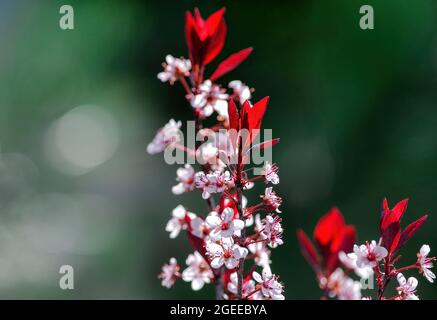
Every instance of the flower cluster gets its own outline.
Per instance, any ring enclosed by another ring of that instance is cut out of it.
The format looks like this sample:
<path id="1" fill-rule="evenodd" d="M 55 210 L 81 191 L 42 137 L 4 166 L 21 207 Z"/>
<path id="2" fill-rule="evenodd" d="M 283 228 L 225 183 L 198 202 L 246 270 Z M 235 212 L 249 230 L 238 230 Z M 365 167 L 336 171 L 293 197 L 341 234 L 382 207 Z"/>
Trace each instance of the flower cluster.
<path id="1" fill-rule="evenodd" d="M 401 258 L 399 251 L 416 232 L 427 219 L 426 214 L 410 224 L 402 230 L 400 222 L 406 210 L 408 199 L 403 200 L 390 209 L 387 200 L 384 199 L 381 212 L 379 241 L 372 240 L 360 245 L 356 244 L 356 232 L 354 226 L 346 225 L 343 217 L 339 210 L 335 208 L 330 211 L 320 219 L 314 230 L 314 238 L 315 246 L 303 230 L 298 230 L 297 235 L 303 254 L 315 273 L 324 298 L 337 298 L 341 300 L 371 299 L 373 296 L 363 294 L 364 289 L 372 289 L 375 280 L 377 289 L 373 297 L 380 300 L 419 300 L 416 291 L 418 280 L 414 277 L 407 278 L 402 274 L 408 270 L 415 269 L 432 283 L 436 277 L 431 270 L 435 257 L 428 257 L 431 248 L 424 243 L 417 254 L 417 259 L 415 263 L 404 267 L 397 267 Z M 387 286 L 394 278 L 398 283 L 395 294 L 387 295 Z M 351 276 L 351 272 L 359 277 L 360 281 L 354 280 Z"/>
<path id="2" fill-rule="evenodd" d="M 147 149 L 149 153 L 155 154 L 170 148 L 178 148 L 199 160 L 197 169 L 189 164 L 176 170 L 176 183 L 171 190 L 176 196 L 189 192 L 197 192 L 205 200 L 207 207 L 205 214 L 195 214 L 180 205 L 175 208 L 165 230 L 175 239 L 181 232 L 185 232 L 194 251 L 186 260 L 187 268 L 181 272 L 175 258 L 171 258 L 169 263 L 164 265 L 159 276 L 163 286 L 170 288 L 178 278 L 191 283 L 192 290 L 200 290 L 205 284 L 214 283 L 217 299 L 242 299 L 279 300 L 284 299 L 283 286 L 278 276 L 271 272 L 270 249 L 283 244 L 280 208 L 282 201 L 270 185 L 279 184 L 278 165 L 266 161 L 261 169 L 250 164 L 249 158 L 254 149 L 261 150 L 272 147 L 278 143 L 279 138 L 255 144 L 269 100 L 268 96 L 255 103 L 251 102 L 253 90 L 239 80 L 233 80 L 225 88 L 216 81 L 234 69 L 250 55 L 252 48 L 240 50 L 221 62 L 209 76 L 205 76 L 207 65 L 218 56 L 224 45 L 227 27 L 224 18 L 224 8 L 205 19 L 201 17 L 199 10 L 195 8 L 194 13 L 186 12 L 185 33 L 189 55 L 189 59 L 166 56 L 166 61 L 163 65 L 164 70 L 158 74 L 158 80 L 172 84 L 180 82 L 186 93 L 185 98 L 196 122 L 196 133 L 208 138 L 207 142 L 196 145 L 193 151 L 181 145 L 180 132 L 181 123 L 173 120 L 159 130 Z M 254 205 L 249 205 L 243 193 L 252 188 L 257 181 L 266 184 L 264 193 Z M 216 113 L 216 124 L 205 127 L 205 120 Z"/>

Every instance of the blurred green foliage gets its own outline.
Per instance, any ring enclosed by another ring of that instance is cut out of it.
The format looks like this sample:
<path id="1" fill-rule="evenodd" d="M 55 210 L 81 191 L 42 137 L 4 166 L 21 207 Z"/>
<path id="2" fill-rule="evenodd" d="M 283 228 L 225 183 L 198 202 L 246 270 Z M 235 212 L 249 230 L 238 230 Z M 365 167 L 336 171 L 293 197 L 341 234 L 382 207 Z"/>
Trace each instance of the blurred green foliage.
<path id="1" fill-rule="evenodd" d="M 227 1 L 74 1 L 75 31 L 63 31 L 58 27 L 60 1 L 21 1 L 4 0 L 0 4 L 0 139 L 0 298 L 129 298 L 142 299 L 181 298 L 212 298 L 212 287 L 196 293 L 185 283 L 179 283 L 171 290 L 163 289 L 156 277 L 162 264 L 174 255 L 182 265 L 191 249 L 181 235 L 176 241 L 169 240 L 164 228 L 172 209 L 181 203 L 194 212 L 205 213 L 206 207 L 196 193 L 176 198 L 171 193 L 176 167 L 168 167 L 160 156 L 151 157 L 145 153 L 146 144 L 168 119 L 189 120 L 191 116 L 181 88 L 161 84 L 155 77 L 166 54 L 187 56 L 183 33 L 184 11 L 198 5 L 205 16 L 223 5 L 227 6 L 228 39 L 220 58 L 247 46 L 254 46 L 254 52 L 248 61 L 222 80 L 240 79 L 256 89 L 255 100 L 267 95 L 272 97 L 264 124 L 282 141 L 274 150 L 274 160 L 280 166 L 281 181 L 277 192 L 284 198 L 283 211 L 286 244 L 272 252 L 273 268 L 285 284 L 287 299 L 317 299 L 320 293 L 311 270 L 300 255 L 294 232 L 300 226 L 310 234 L 319 217 L 334 205 L 339 207 L 348 222 L 356 225 L 360 241 L 376 239 L 378 232 L 379 209 L 382 198 L 387 196 L 391 205 L 405 197 L 410 197 L 410 205 L 404 219 L 405 224 L 425 213 L 430 214 L 429 220 L 403 251 L 403 261 L 407 264 L 415 261 L 415 254 L 423 242 L 436 249 L 437 134 L 437 2 L 430 0 L 360 0 L 305 0 L 282 2 Z M 53 123 L 79 105 L 98 105 L 110 114 L 119 127 L 119 141 L 115 153 L 106 161 L 84 175 L 70 175 L 58 170 L 48 161 L 46 135 Z M 75 269 L 75 291 L 61 291 L 58 286 L 59 266 L 70 263 Z M 372 4 L 375 11 L 375 30 L 365 32 L 358 27 L 359 9 L 362 4 Z M 434 299 L 437 287 L 421 280 L 418 288 L 420 298 Z M 260 188 L 249 194 L 249 200 L 255 201 Z"/>

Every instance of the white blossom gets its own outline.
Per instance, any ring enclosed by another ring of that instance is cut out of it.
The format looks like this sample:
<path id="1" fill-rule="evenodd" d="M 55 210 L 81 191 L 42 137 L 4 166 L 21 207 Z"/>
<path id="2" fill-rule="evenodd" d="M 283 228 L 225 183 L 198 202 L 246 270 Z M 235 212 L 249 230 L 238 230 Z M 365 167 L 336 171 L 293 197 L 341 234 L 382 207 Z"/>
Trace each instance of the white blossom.
<path id="1" fill-rule="evenodd" d="M 427 257 L 430 251 L 430 249 L 429 245 L 424 244 L 420 249 L 419 253 L 417 253 L 417 264 L 419 267 L 420 272 L 422 273 L 429 282 L 433 283 L 435 278 L 436 278 L 435 274 L 430 270 L 433 266 L 433 262 L 435 259 L 434 257 L 430 258 Z"/>
<path id="2" fill-rule="evenodd" d="M 417 279 L 413 277 L 409 277 L 407 281 L 406 279 L 402 273 L 398 273 L 397 278 L 399 285 L 397 288 L 398 293 L 403 300 L 419 300 L 418 296 L 415 294 L 418 283 Z"/>
<path id="3" fill-rule="evenodd" d="M 252 275 L 255 281 L 259 283 L 261 288 L 261 292 L 264 297 L 274 300 L 284 300 L 285 298 L 283 294 L 283 286 L 278 280 L 278 276 L 273 274 L 268 270 L 264 269 L 261 276 L 258 272 L 254 271 Z"/>
<path id="4" fill-rule="evenodd" d="M 195 218 L 196 216 L 195 214 L 187 211 L 182 205 L 178 205 L 172 212 L 172 217 L 168 222 L 165 229 L 168 232 L 170 232 L 170 238 L 172 239 L 176 238 L 179 234 L 181 230 L 183 230 L 187 229 L 187 224 L 185 218 L 187 214 L 190 218 Z"/>
<path id="5" fill-rule="evenodd" d="M 168 147 L 173 147 L 175 144 L 180 142 L 180 131 L 181 123 L 180 121 L 176 122 L 175 120 L 171 119 L 165 126 L 159 129 L 152 142 L 148 144 L 147 149 L 148 154 L 155 154 L 159 153 L 163 151 Z"/>
<path id="6" fill-rule="evenodd" d="M 243 104 L 246 100 L 250 100 L 251 98 L 251 92 L 250 88 L 239 80 L 232 80 L 228 85 L 228 87 L 232 89 L 235 96 L 237 96 L 241 104 Z"/>
<path id="7" fill-rule="evenodd" d="M 231 237 L 235 235 L 239 236 L 240 235 L 239 231 L 243 229 L 245 225 L 243 220 L 234 218 L 234 209 L 228 207 L 223 210 L 221 214 L 219 215 L 214 211 L 210 213 L 206 219 L 207 224 L 210 226 L 211 230 L 209 235 L 214 241 L 223 237 L 226 238 Z"/>
<path id="8" fill-rule="evenodd" d="M 190 221 L 191 233 L 192 234 L 197 237 L 203 239 L 205 239 L 207 235 L 208 235 L 210 231 L 210 227 L 209 226 L 203 219 L 199 217 L 196 217 Z"/>
<path id="9" fill-rule="evenodd" d="M 282 202 L 282 201 L 281 197 L 277 196 L 272 187 L 269 187 L 265 189 L 265 194 L 262 196 L 261 197 L 263 200 L 266 206 L 267 206 L 272 209 L 276 210 L 277 213 L 281 213 L 282 212 L 278 209 Z"/>
<path id="10" fill-rule="evenodd" d="M 169 81 L 171 85 L 176 81 L 177 81 L 180 76 L 190 76 L 191 63 L 189 59 L 180 58 L 176 58 L 171 55 L 167 55 L 165 64 L 163 62 L 164 71 L 160 72 L 157 76 L 160 81 L 165 82 Z"/>
<path id="11" fill-rule="evenodd" d="M 217 164 L 218 160 L 218 148 L 211 142 L 203 144 L 200 148 L 201 164 Z"/>
<path id="12" fill-rule="evenodd" d="M 339 253 L 339 259 L 345 266 L 347 268 L 354 271 L 356 275 L 363 279 L 367 279 L 374 274 L 373 268 L 368 266 L 362 267 L 364 268 L 359 268 L 357 265 L 357 256 L 355 253 L 349 254 L 349 255 L 342 251 L 340 252 Z"/>
<path id="13" fill-rule="evenodd" d="M 179 183 L 176 185 L 172 187 L 172 190 L 173 194 L 178 195 L 183 193 L 186 192 L 192 191 L 194 188 L 194 178 L 195 172 L 192 166 L 188 164 L 184 164 L 186 165 L 182 168 L 178 168 L 176 173 L 177 177 L 176 179 Z"/>
<path id="14" fill-rule="evenodd" d="M 275 164 L 271 164 L 267 161 L 266 161 L 264 166 L 261 170 L 261 175 L 264 175 L 265 177 L 265 182 L 275 184 L 273 185 L 279 184 L 279 178 L 278 173 L 277 175 L 278 170 L 277 166 Z"/>
<path id="15" fill-rule="evenodd" d="M 180 275 L 179 272 L 180 268 L 178 264 L 176 259 L 172 257 L 169 262 L 169 264 L 165 264 L 162 268 L 162 272 L 159 274 L 158 278 L 161 279 L 161 285 L 167 288 L 171 288 L 174 284 L 176 280 Z"/>
<path id="16" fill-rule="evenodd" d="M 261 267 L 264 268 L 268 267 L 271 262 L 270 260 L 270 256 L 271 252 L 270 251 L 264 243 L 264 242 L 259 241 L 261 242 L 255 242 L 249 245 L 248 246 L 249 251 L 254 255 L 254 261 L 256 265 Z"/>
<path id="17" fill-rule="evenodd" d="M 353 252 L 348 255 L 351 259 L 356 259 L 356 263 L 359 268 L 363 268 L 368 267 L 372 268 L 376 266 L 378 262 L 385 258 L 389 252 L 385 248 L 376 243 L 373 239 L 370 244 L 368 243 L 359 246 L 354 244 Z"/>
<path id="18" fill-rule="evenodd" d="M 361 300 L 361 284 L 359 281 L 355 281 L 346 275 L 341 268 L 337 268 L 329 277 L 326 281 L 326 279 L 323 280 L 325 281 L 324 286 L 328 292 L 328 295 L 332 298 L 336 297 L 340 300 Z"/>
<path id="19" fill-rule="evenodd" d="M 211 268 L 217 269 L 224 265 L 229 269 L 233 269 L 238 266 L 240 259 L 245 258 L 248 252 L 246 248 L 241 247 L 233 242 L 232 238 L 227 238 L 226 241 L 222 240 L 220 245 L 214 242 L 209 242 L 206 246 L 207 254 L 210 258 L 211 262 Z"/>
<path id="20" fill-rule="evenodd" d="M 202 196 L 205 200 L 209 198 L 211 194 L 216 193 L 220 193 L 224 191 L 228 187 L 233 187 L 233 180 L 228 170 L 223 173 L 219 171 L 214 171 L 210 173 L 206 174 L 202 171 L 195 173 L 195 184 L 196 188 L 202 189 Z"/>
<path id="21" fill-rule="evenodd" d="M 213 273 L 211 269 L 208 264 L 200 254 L 196 251 L 194 254 L 190 254 L 186 259 L 186 263 L 188 267 L 183 271 L 182 275 L 182 279 L 187 282 L 191 282 L 191 286 L 194 291 L 198 291 L 206 284 L 210 283 L 213 277 Z"/>
<path id="22" fill-rule="evenodd" d="M 202 116 L 207 117 L 211 115 L 215 111 L 220 115 L 224 117 L 228 117 L 227 110 L 227 100 L 229 96 L 225 92 L 225 90 L 221 88 L 217 85 L 212 83 L 210 80 L 207 80 L 198 86 L 198 93 L 194 95 L 191 99 L 191 106 L 201 112 Z"/>
<path id="23" fill-rule="evenodd" d="M 235 295 L 237 295 L 238 291 L 238 276 L 237 272 L 233 272 L 230 276 L 230 280 L 227 285 L 227 290 Z M 242 288 L 242 295 L 243 297 L 247 297 L 247 295 L 255 290 L 255 282 L 251 279 L 249 280 L 243 281 Z"/>
<path id="24" fill-rule="evenodd" d="M 262 230 L 261 234 L 268 240 L 268 245 L 273 248 L 275 248 L 279 245 L 283 244 L 282 236 L 283 232 L 283 229 L 280 223 L 282 219 L 280 217 L 271 215 L 267 215 L 262 221 Z"/>

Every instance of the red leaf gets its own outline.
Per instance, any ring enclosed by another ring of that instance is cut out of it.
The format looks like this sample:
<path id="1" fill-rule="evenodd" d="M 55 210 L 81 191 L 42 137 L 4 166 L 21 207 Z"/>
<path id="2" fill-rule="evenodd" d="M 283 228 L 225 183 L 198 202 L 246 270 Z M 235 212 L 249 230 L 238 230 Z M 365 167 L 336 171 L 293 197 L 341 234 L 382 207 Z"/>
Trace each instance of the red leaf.
<path id="1" fill-rule="evenodd" d="M 230 99 L 230 101 L 228 105 L 228 112 L 230 125 L 230 129 L 233 129 L 238 131 L 239 123 L 239 117 L 237 108 L 233 99 Z"/>
<path id="2" fill-rule="evenodd" d="M 340 251 L 344 251 L 345 253 L 349 253 L 353 251 L 353 246 L 356 242 L 356 232 L 355 227 L 351 225 L 347 225 L 342 228 L 338 237 L 336 237 L 331 246 L 331 252 L 335 253 L 339 253 Z"/>
<path id="3" fill-rule="evenodd" d="M 394 208 L 392 210 L 395 214 L 398 220 L 399 221 L 400 221 L 407 207 L 408 201 L 408 199 L 404 199 L 396 204 Z"/>
<path id="4" fill-rule="evenodd" d="M 262 99 L 256 103 L 251 107 L 249 102 L 245 101 L 242 108 L 243 117 L 242 118 L 241 127 L 246 129 L 249 131 L 249 135 L 246 140 L 243 144 L 243 150 L 247 149 L 259 133 L 263 117 L 269 101 L 269 97 L 267 96 Z"/>
<path id="5" fill-rule="evenodd" d="M 339 253 L 342 251 L 346 253 L 352 252 L 353 246 L 355 243 L 356 238 L 356 234 L 355 227 L 349 225 L 345 226 L 335 235 L 330 247 L 328 253 L 325 258 L 326 259 L 325 264 L 325 271 L 326 275 L 330 275 L 339 266 L 340 262 L 339 257 Z"/>
<path id="6" fill-rule="evenodd" d="M 413 236 L 427 219 L 428 215 L 425 215 L 410 224 L 402 231 L 397 249 L 399 249 Z"/>
<path id="7" fill-rule="evenodd" d="M 223 21 L 226 8 L 224 7 L 211 14 L 206 20 L 204 25 L 206 30 L 207 36 L 213 36 L 217 31 L 220 25 Z"/>
<path id="8" fill-rule="evenodd" d="M 249 116 L 249 124 L 250 130 L 256 129 L 260 129 L 263 117 L 269 101 L 269 96 L 267 96 L 262 99 L 253 105 L 254 106 L 250 109 Z"/>
<path id="9" fill-rule="evenodd" d="M 231 55 L 226 59 L 218 65 L 217 69 L 214 71 L 210 78 L 213 82 L 214 81 L 233 70 L 245 60 L 246 60 L 248 56 L 249 56 L 253 49 L 251 48 L 247 48 Z"/>
<path id="10" fill-rule="evenodd" d="M 322 248 L 331 244 L 335 238 L 337 234 L 341 231 L 345 224 L 344 219 L 341 213 L 338 209 L 334 207 L 328 213 L 321 217 L 316 226 L 314 232 L 314 238 L 317 244 Z"/>
<path id="11" fill-rule="evenodd" d="M 195 60 L 194 57 L 192 55 L 194 47 L 192 39 L 192 32 L 194 28 L 195 23 L 192 14 L 188 11 L 186 11 L 185 33 L 186 40 L 190 57 L 190 61 L 191 59 L 194 64 Z"/>
<path id="12" fill-rule="evenodd" d="M 303 230 L 299 229 L 298 231 L 297 229 L 297 236 L 300 246 L 303 255 L 307 261 L 316 273 L 320 273 L 320 258 L 310 240 Z"/>
<path id="13" fill-rule="evenodd" d="M 215 59 L 217 56 L 221 51 L 223 49 L 226 38 L 227 30 L 226 24 L 224 20 L 224 18 L 220 23 L 217 30 L 216 31 L 209 39 L 209 41 L 204 59 L 203 64 L 206 65 Z"/>
<path id="14" fill-rule="evenodd" d="M 223 16 L 224 16 L 225 8 L 223 8 L 215 12 L 205 20 L 203 20 L 198 9 L 196 7 L 194 11 L 194 17 L 188 10 L 186 13 L 185 34 L 190 58 L 193 65 L 203 65 L 210 62 L 219 54 L 223 47 L 225 42 L 227 29 Z"/>
<path id="15" fill-rule="evenodd" d="M 275 138 L 255 145 L 246 152 L 248 152 L 252 150 L 262 150 L 266 148 L 269 148 L 274 146 L 280 142 L 280 140 L 279 138 Z"/>
<path id="16" fill-rule="evenodd" d="M 382 239 L 382 245 L 388 250 L 389 254 L 393 252 L 395 250 L 399 243 L 400 237 L 400 225 L 398 221 L 394 221 L 389 225 L 385 228 L 381 235 Z"/>

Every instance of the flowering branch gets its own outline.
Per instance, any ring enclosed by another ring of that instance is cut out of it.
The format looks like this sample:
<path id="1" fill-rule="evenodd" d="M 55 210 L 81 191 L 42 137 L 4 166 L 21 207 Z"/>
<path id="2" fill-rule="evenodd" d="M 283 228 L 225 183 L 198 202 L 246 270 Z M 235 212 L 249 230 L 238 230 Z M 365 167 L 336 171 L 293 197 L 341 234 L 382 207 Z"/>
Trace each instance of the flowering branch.
<path id="1" fill-rule="evenodd" d="M 204 20 L 196 7 L 194 14 L 186 12 L 185 33 L 190 59 L 176 58 L 168 54 L 162 70 L 158 75 L 159 80 L 173 84 L 179 80 L 185 91 L 185 97 L 194 115 L 195 146 L 193 150 L 181 144 L 181 123 L 171 120 L 159 131 L 146 149 L 150 153 L 181 151 L 199 161 L 201 170 L 197 171 L 188 163 L 176 171 L 178 184 L 171 189 L 176 195 L 199 190 L 210 211 L 205 215 L 196 215 L 180 205 L 173 210 L 172 217 L 166 227 L 171 239 L 177 237 L 182 230 L 186 231 L 189 242 L 195 251 L 186 260 L 187 268 L 181 273 L 175 258 L 171 258 L 169 264 L 164 265 L 159 276 L 162 285 L 170 288 L 178 278 L 190 283 L 193 290 L 199 290 L 206 284 L 215 282 L 216 299 L 284 299 L 283 286 L 270 268 L 270 252 L 267 247 L 274 248 L 283 243 L 281 220 L 273 211 L 280 214 L 279 207 L 282 200 L 270 187 L 266 188 L 261 202 L 249 207 L 244 192 L 252 188 L 255 182 L 263 181 L 267 184 L 279 184 L 278 167 L 267 160 L 262 162 L 263 168 L 244 169 L 251 161 L 251 155 L 268 149 L 279 143 L 279 138 L 256 144 L 269 99 L 265 97 L 252 105 L 250 101 L 253 90 L 236 79 L 228 84 L 229 93 L 215 81 L 234 69 L 250 55 L 252 48 L 243 49 L 231 55 L 219 64 L 209 77 L 205 75 L 207 65 L 217 57 L 224 45 L 227 29 L 224 19 L 225 8 L 217 11 Z M 216 123 L 210 127 L 204 126 L 204 120 L 217 113 Z M 245 271 L 245 263 L 250 260 L 251 267 Z M 208 141 L 199 141 L 198 136 Z M 214 200 L 215 195 L 218 199 L 218 205 Z M 261 269 L 262 275 L 255 271 Z M 252 234 L 247 236 L 251 228 Z"/>
<path id="2" fill-rule="evenodd" d="M 420 248 L 415 264 L 398 268 L 395 266 L 399 261 L 401 257 L 398 252 L 417 231 L 426 220 L 428 215 L 423 216 L 409 225 L 402 231 L 400 223 L 401 219 L 406 210 L 408 199 L 403 200 L 390 209 L 386 199 L 383 200 L 380 224 L 380 240 L 377 242 L 373 240 L 360 245 L 355 244 L 356 237 L 355 226 L 345 225 L 343 217 L 338 209 L 334 208 L 320 219 L 314 231 L 314 239 L 319 250 L 314 247 L 311 241 L 302 230 L 298 230 L 297 236 L 304 256 L 316 273 L 320 287 L 328 297 L 332 298 L 336 297 L 342 300 L 371 299 L 370 295 L 362 299 L 362 290 L 373 289 L 373 279 L 376 278 L 377 291 L 375 298 L 379 300 L 417 300 L 416 288 L 418 284 L 417 278 L 411 277 L 406 279 L 402 272 L 417 269 L 430 283 L 434 282 L 435 276 L 431 270 L 435 257 L 427 258 L 431 248 L 425 244 Z M 388 285 L 392 279 L 398 280 L 397 294 L 391 297 L 385 296 Z M 346 274 L 353 271 L 361 280 L 356 282 Z"/>

